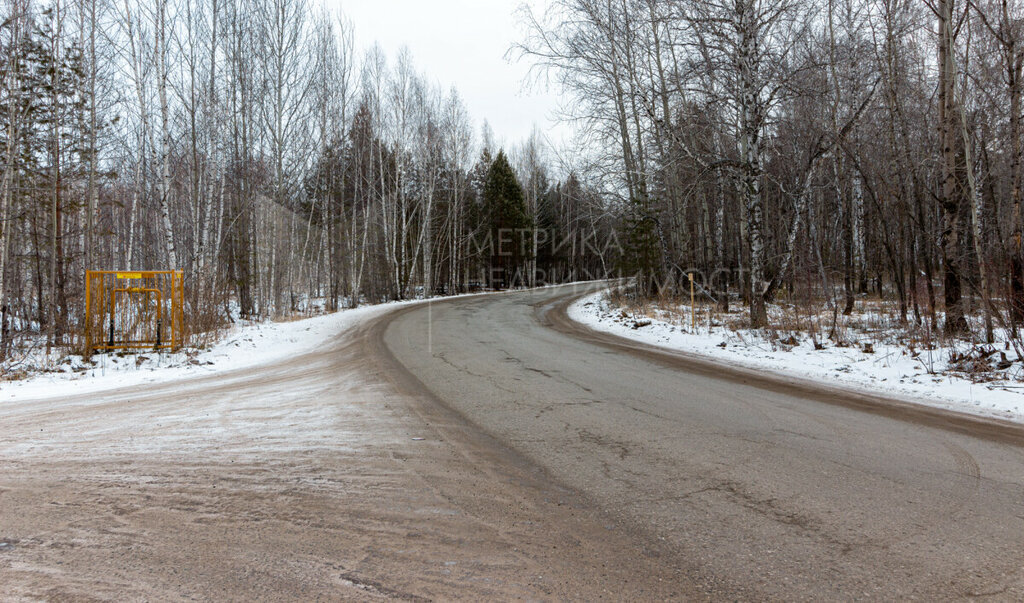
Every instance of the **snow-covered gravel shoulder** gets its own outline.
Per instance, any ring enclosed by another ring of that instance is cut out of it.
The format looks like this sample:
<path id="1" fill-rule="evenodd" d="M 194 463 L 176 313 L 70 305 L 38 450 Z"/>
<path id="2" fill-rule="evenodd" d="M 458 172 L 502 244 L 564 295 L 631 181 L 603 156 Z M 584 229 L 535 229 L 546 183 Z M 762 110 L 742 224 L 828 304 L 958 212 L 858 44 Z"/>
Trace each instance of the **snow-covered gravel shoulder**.
<path id="1" fill-rule="evenodd" d="M 11 401 L 52 398 L 96 392 L 131 386 L 160 383 L 215 374 L 269 364 L 313 350 L 325 341 L 398 306 L 424 302 L 424 299 L 373 305 L 293 321 L 237 323 L 215 344 L 205 351 L 172 353 L 96 354 L 91 365 L 78 357 L 72 357 L 60 365 L 63 371 L 38 374 L 24 380 L 0 382 L 0 404 Z"/>
<path id="2" fill-rule="evenodd" d="M 748 332 L 734 332 L 720 327 L 710 329 L 698 325 L 696 334 L 667 321 L 651 319 L 649 324 L 634 329 L 635 321 L 622 319 L 622 310 L 609 305 L 604 291 L 580 298 L 567 309 L 570 318 L 593 329 L 667 349 L 699 355 L 737 366 L 762 370 L 780 375 L 811 380 L 877 395 L 883 395 L 904 401 L 987 417 L 1024 423 L 1024 385 L 1005 382 L 974 383 L 967 379 L 951 375 L 929 374 L 925 367 L 925 359 L 911 357 L 899 346 L 876 345 L 873 354 L 854 347 L 828 347 L 817 351 L 810 341 L 802 341 L 792 346 L 775 345 Z"/>

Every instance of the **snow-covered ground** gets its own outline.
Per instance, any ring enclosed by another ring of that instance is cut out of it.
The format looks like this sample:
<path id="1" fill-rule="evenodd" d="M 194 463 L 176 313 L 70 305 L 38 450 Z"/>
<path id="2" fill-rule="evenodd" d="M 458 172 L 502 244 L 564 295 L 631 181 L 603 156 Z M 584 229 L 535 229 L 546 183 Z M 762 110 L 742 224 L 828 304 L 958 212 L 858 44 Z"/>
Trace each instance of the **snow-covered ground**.
<path id="1" fill-rule="evenodd" d="M 403 304 L 423 303 L 423 299 L 412 301 L 367 306 L 299 320 L 280 322 L 238 322 L 214 345 L 204 351 L 193 350 L 176 353 L 96 354 L 91 364 L 84 362 L 80 356 L 67 357 L 57 364 L 58 371 L 37 374 L 22 380 L 0 382 L 0 404 L 6 401 L 58 397 L 142 384 L 163 382 L 268 364 L 308 351 L 354 326 Z"/>
<path id="2" fill-rule="evenodd" d="M 306 351 L 311 351 L 326 340 L 397 306 L 435 301 L 420 298 L 406 301 L 362 306 L 358 308 L 299 320 L 276 322 L 253 322 L 240 320 L 230 329 L 217 338 L 217 343 L 205 350 L 188 349 L 178 353 L 161 353 L 95 354 L 92 363 L 85 362 L 81 356 L 59 355 L 56 351 L 47 358 L 40 349 L 32 353 L 32 365 L 50 367 L 46 370 L 34 368 L 27 378 L 0 380 L 0 404 L 5 401 L 50 398 L 102 391 L 135 385 L 165 382 L 258 366 L 289 358 Z M 538 287 L 543 288 L 577 285 L 581 282 Z M 458 294 L 478 296 L 482 293 Z"/>
<path id="3" fill-rule="evenodd" d="M 583 297 L 568 308 L 569 317 L 596 330 L 670 349 L 704 356 L 734 365 L 833 384 L 931 406 L 1024 423 L 1024 383 L 1010 378 L 977 384 L 965 377 L 937 371 L 944 363 L 943 350 L 917 351 L 915 356 L 903 345 L 874 343 L 870 352 L 859 346 L 839 347 L 827 343 L 819 350 L 808 337 L 796 337 L 788 341 L 772 340 L 756 331 L 733 330 L 698 320 L 696 332 L 691 332 L 690 323 L 662 311 L 655 311 L 643 316 L 634 316 L 611 303 L 605 291 Z"/>

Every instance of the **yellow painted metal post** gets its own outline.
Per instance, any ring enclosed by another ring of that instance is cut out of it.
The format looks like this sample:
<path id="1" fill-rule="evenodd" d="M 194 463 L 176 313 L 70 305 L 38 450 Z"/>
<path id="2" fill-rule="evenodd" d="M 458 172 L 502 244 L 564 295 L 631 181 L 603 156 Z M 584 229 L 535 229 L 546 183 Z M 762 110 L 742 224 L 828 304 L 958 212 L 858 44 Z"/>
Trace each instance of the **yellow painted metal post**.
<path id="1" fill-rule="evenodd" d="M 85 278 L 86 292 L 85 330 L 86 350 L 86 356 L 91 358 L 92 352 L 91 323 L 91 271 L 87 269 Z"/>
<path id="2" fill-rule="evenodd" d="M 107 285 L 108 275 L 104 273 L 100 273 L 100 299 L 97 308 L 97 342 L 101 344 L 105 341 L 103 335 L 105 328 L 105 321 L 106 315 L 105 310 L 109 295 Z"/>
<path id="3" fill-rule="evenodd" d="M 172 337 L 172 346 L 176 349 L 180 348 L 183 344 L 184 333 L 183 320 L 183 281 L 182 283 L 183 272 L 179 270 L 175 270 L 171 275 L 172 292 L 171 309 Z"/>
<path id="4" fill-rule="evenodd" d="M 178 320 L 178 329 L 177 333 L 178 341 L 177 345 L 180 349 L 184 344 L 185 329 L 184 326 L 184 292 L 183 271 L 179 270 L 175 276 L 178 286 L 177 310 Z"/>
<path id="5" fill-rule="evenodd" d="M 176 295 L 177 297 L 176 280 L 175 275 L 172 273 L 170 277 L 171 284 L 169 315 L 169 336 L 168 341 L 172 350 L 175 348 L 175 334 L 176 330 L 175 326 L 176 320 Z"/>

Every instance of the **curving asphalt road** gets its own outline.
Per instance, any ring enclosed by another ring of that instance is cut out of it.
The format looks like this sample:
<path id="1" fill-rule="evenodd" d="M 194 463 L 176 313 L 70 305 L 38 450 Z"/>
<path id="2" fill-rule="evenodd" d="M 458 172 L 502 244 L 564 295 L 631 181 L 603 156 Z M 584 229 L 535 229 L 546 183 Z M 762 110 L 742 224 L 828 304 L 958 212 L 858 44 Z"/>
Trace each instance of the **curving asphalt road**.
<path id="1" fill-rule="evenodd" d="M 401 311 L 377 326 L 379 339 L 406 371 L 406 389 L 428 395 L 525 457 L 614 517 L 618 530 L 643 540 L 681 568 L 680 584 L 716 599 L 917 599 L 986 598 L 1024 601 L 1024 428 L 968 417 L 719 366 L 680 354 L 664 352 L 587 330 L 565 318 L 565 306 L 589 288 L 564 287 L 445 301 Z"/>
<path id="2" fill-rule="evenodd" d="M 195 379 L 57 399 L 0 403 L 0 600 L 619 600 L 1024 599 L 1024 429 L 731 369 L 589 331 L 567 320 L 564 306 L 593 285 L 450 299 L 390 310 L 287 362 Z"/>
<path id="3" fill-rule="evenodd" d="M 655 557 L 643 539 L 607 528 L 613 521 L 579 495 L 553 481 L 512 450 L 472 428 L 429 396 L 405 390 L 404 373 L 380 346 L 379 332 L 391 317 L 383 307 L 379 317 L 324 342 L 319 349 L 277 364 L 184 380 L 57 399 L 0 402 L 0 601 L 251 601 L 510 600 L 691 599 L 702 594 L 689 588 L 669 559 Z"/>

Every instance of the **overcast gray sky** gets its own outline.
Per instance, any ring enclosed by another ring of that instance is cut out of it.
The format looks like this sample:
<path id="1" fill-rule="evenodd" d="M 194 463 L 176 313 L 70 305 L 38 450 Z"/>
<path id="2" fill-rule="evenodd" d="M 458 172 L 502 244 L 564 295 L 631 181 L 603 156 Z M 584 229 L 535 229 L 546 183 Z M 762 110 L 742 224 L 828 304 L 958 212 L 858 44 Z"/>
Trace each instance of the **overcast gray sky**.
<path id="1" fill-rule="evenodd" d="M 478 128 L 485 119 L 489 122 L 499 143 L 514 144 L 526 138 L 535 124 L 557 142 L 566 130 L 555 125 L 553 118 L 559 102 L 558 94 L 534 87 L 524 89 L 523 85 L 529 66 L 526 61 L 506 60 L 505 55 L 511 45 L 523 37 L 515 12 L 523 0 L 325 0 L 327 5 L 340 11 L 352 22 L 355 32 L 355 47 L 361 53 L 377 40 L 392 61 L 403 44 L 410 48 L 418 70 L 447 90 L 452 84 L 458 88 Z M 529 4 L 536 10 L 542 10 L 548 0 L 530 0 Z"/>

